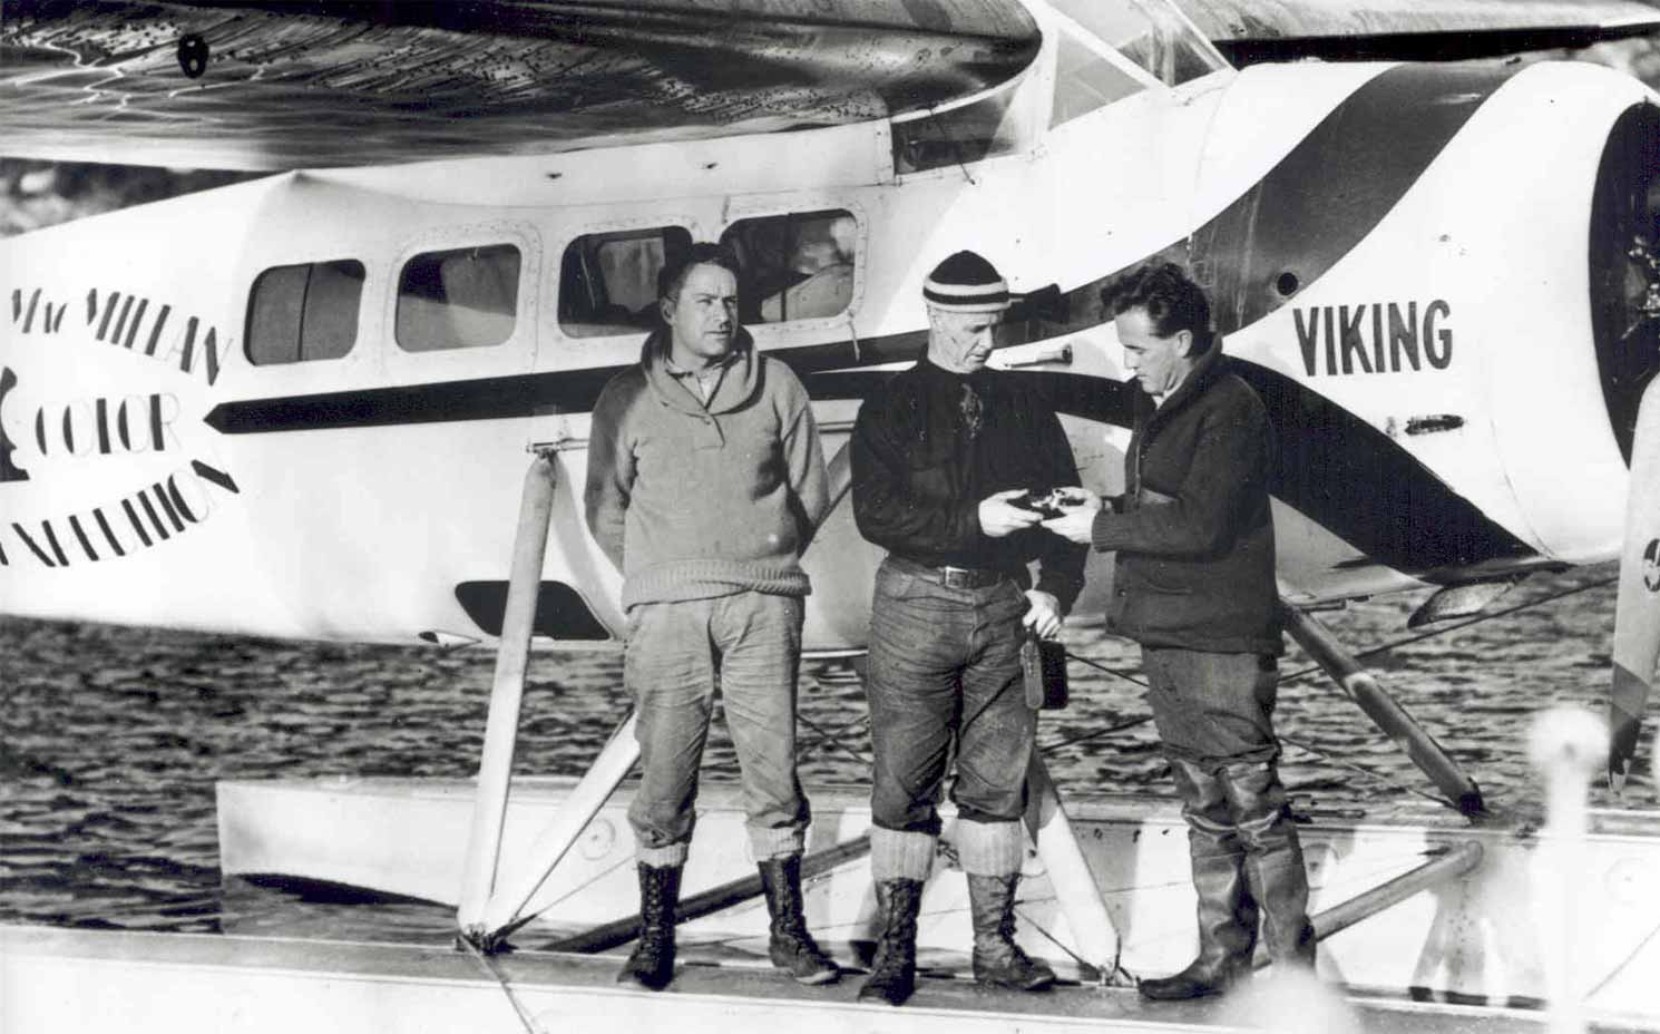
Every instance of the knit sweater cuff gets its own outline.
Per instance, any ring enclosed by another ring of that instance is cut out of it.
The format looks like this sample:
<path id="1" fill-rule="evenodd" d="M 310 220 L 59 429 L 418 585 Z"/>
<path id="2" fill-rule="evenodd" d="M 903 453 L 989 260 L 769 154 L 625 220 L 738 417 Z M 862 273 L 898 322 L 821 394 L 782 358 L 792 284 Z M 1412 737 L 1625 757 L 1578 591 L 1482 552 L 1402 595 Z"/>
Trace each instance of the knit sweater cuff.
<path id="1" fill-rule="evenodd" d="M 1091 529 L 1091 538 L 1093 550 L 1102 552 L 1116 550 L 1118 543 L 1113 533 L 1116 515 L 1113 511 L 1103 507 L 1095 516 Z"/>
<path id="2" fill-rule="evenodd" d="M 785 561 L 770 559 L 757 561 L 710 558 L 665 562 L 627 574 L 622 594 L 622 603 L 625 609 L 636 604 L 713 598 L 748 591 L 777 595 L 806 596 L 811 590 L 809 578 L 792 557 Z"/>

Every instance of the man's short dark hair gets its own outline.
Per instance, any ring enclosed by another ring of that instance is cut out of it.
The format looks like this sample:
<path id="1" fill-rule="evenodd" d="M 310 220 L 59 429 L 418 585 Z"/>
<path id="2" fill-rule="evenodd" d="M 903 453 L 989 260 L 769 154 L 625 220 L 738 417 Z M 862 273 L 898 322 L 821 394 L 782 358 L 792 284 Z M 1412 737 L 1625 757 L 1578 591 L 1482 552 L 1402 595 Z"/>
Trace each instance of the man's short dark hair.
<path id="1" fill-rule="evenodd" d="M 730 272 L 736 277 L 741 275 L 740 265 L 734 252 L 724 244 L 699 242 L 682 251 L 671 252 L 659 273 L 657 283 L 659 300 L 677 298 L 687 276 L 694 266 L 706 264 L 718 266 Z"/>
<path id="2" fill-rule="evenodd" d="M 1210 307 L 1204 290 L 1177 264 L 1170 262 L 1145 264 L 1117 278 L 1101 290 L 1103 308 L 1116 316 L 1134 309 L 1147 311 L 1153 333 L 1162 339 L 1183 330 L 1191 331 L 1193 338 L 1192 355 L 1196 357 L 1210 351 L 1215 335 L 1210 322 Z"/>

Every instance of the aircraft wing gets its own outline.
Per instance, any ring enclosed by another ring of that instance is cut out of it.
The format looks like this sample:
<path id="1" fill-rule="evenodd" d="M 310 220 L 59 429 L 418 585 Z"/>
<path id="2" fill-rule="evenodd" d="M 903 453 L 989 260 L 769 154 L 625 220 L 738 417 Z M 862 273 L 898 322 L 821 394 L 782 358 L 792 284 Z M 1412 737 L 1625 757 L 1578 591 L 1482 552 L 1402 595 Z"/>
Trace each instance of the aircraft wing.
<path id="1" fill-rule="evenodd" d="M 714 135 L 846 123 L 919 109 L 990 87 L 1018 73 L 1037 54 L 1040 38 L 1035 22 L 1017 0 L 718 0 L 477 0 L 468 3 L 386 2 L 382 0 L 166 0 L 0 0 L 0 154 L 13 157 L 253 170 L 376 164 L 466 156 L 546 153 L 616 142 Z"/>
<path id="2" fill-rule="evenodd" d="M 1317 0 L 1175 0 L 1197 27 L 1236 65 L 1314 57 L 1329 60 L 1453 60 L 1487 57 L 1545 49 L 1583 47 L 1599 41 L 1660 31 L 1660 11 L 1655 4 L 1633 0 Z"/>

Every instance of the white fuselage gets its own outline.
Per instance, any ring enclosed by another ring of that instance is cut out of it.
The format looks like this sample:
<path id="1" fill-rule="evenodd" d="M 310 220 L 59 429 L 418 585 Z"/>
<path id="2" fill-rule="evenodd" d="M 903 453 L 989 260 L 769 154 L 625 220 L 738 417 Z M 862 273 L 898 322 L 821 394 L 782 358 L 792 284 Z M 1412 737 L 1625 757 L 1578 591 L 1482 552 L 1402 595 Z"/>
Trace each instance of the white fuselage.
<path id="1" fill-rule="evenodd" d="M 990 258 L 1020 292 L 1053 283 L 1074 294 L 1071 317 L 998 352 L 995 363 L 1040 376 L 1086 377 L 1122 398 L 1126 376 L 1109 316 L 1091 316 L 1084 287 L 1166 249 L 1202 246 L 1199 238 L 1387 66 L 1290 66 L 1212 75 L 1175 90 L 1145 90 L 1049 130 L 1036 147 L 966 165 L 896 176 L 886 121 L 777 136 L 626 147 L 552 156 L 284 175 L 72 223 L 0 243 L 0 368 L 0 612 L 277 635 L 395 642 L 488 638 L 457 597 L 457 585 L 505 581 L 529 445 L 563 441 L 544 579 L 569 585 L 603 627 L 620 636 L 619 578 L 587 532 L 581 509 L 589 406 L 607 372 L 637 360 L 641 329 L 575 336 L 560 316 L 563 255 L 580 236 L 670 226 L 711 241 L 741 219 L 840 210 L 857 221 L 852 297 L 838 316 L 750 325 L 757 346 L 783 356 L 838 355 L 807 370 L 828 457 L 845 443 L 859 391 L 815 391 L 814 372 L 904 366 L 926 325 L 920 281 L 941 256 L 968 247 Z M 1281 577 L 1302 598 L 1338 598 L 1536 566 L 1610 559 L 1619 548 L 1626 468 L 1607 416 L 1589 336 L 1585 239 L 1591 183 L 1611 120 L 1651 96 L 1635 82 L 1586 66 L 1538 65 L 1497 86 L 1347 251 L 1259 315 L 1225 330 L 1225 351 L 1294 394 L 1268 400 L 1283 440 L 1313 457 L 1324 439 L 1276 408 L 1293 397 L 1337 407 L 1373 449 L 1394 449 L 1450 499 L 1496 527 L 1508 550 L 1410 562 L 1411 533 L 1377 530 L 1395 552 L 1381 557 L 1362 540 L 1372 527 L 1437 520 L 1437 512 L 1317 512 L 1315 488 L 1275 494 Z M 517 295 L 504 341 L 490 346 L 413 352 L 398 344 L 399 273 L 414 256 L 504 245 L 518 249 Z M 254 366 L 247 354 L 250 292 L 260 274 L 278 267 L 352 260 L 364 270 L 354 340 L 344 357 Z M 862 647 L 877 549 L 862 541 L 843 502 L 810 549 L 809 648 Z M 1085 485 L 1108 492 L 1122 484 L 1124 421 L 1061 406 Z M 1099 611 L 1110 558 L 1095 557 L 1081 611 Z"/>

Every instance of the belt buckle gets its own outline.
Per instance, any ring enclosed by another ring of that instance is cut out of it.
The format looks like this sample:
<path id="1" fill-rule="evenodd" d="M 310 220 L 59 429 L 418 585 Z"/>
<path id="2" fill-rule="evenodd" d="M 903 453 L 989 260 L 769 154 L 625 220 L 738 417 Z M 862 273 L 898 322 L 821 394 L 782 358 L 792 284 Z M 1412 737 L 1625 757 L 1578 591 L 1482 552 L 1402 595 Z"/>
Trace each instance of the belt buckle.
<path id="1" fill-rule="evenodd" d="M 975 588 L 974 577 L 977 573 L 970 569 L 960 568 L 949 566 L 940 567 L 942 578 L 942 584 L 947 587 L 963 589 Z"/>

